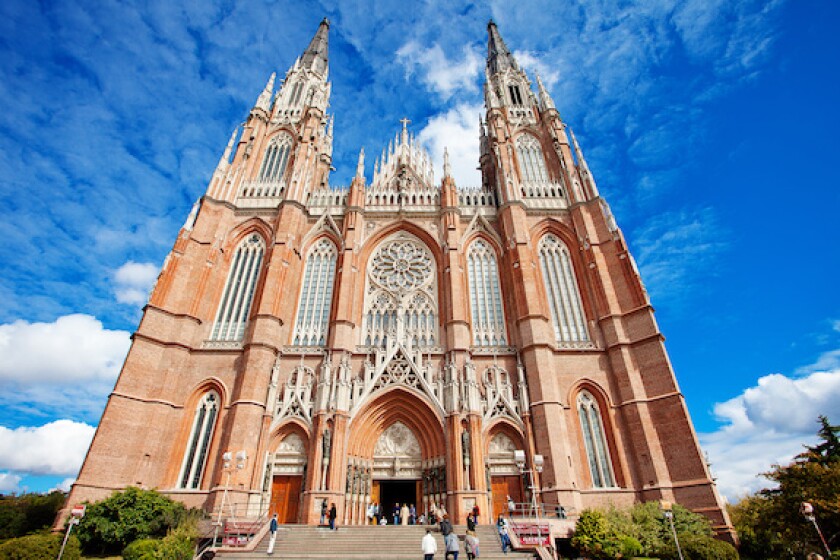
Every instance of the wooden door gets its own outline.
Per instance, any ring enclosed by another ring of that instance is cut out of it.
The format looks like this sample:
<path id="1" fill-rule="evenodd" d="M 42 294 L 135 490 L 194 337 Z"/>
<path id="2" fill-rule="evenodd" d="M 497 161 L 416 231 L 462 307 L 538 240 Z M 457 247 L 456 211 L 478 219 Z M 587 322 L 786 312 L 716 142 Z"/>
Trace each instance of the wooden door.
<path id="1" fill-rule="evenodd" d="M 493 509 L 493 515 L 492 522 L 495 522 L 499 514 L 508 515 L 507 496 L 509 496 L 518 504 L 523 501 L 522 494 L 521 481 L 519 475 L 509 475 L 505 476 L 491 476 L 491 482 Z"/>
<path id="2" fill-rule="evenodd" d="M 270 514 L 278 514 L 278 522 L 282 524 L 297 523 L 298 519 L 298 508 L 300 500 L 300 494 L 302 482 L 302 476 L 298 475 L 282 475 L 274 477 L 272 487 Z"/>

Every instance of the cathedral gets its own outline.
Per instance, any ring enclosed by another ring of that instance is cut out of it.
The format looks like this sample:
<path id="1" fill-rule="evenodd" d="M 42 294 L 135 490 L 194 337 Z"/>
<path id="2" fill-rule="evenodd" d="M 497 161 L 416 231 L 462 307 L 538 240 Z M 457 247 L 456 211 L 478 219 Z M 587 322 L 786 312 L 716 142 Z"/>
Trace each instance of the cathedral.
<path id="1" fill-rule="evenodd" d="M 273 74 L 243 124 L 234 131 L 204 194 L 192 209 L 164 263 L 68 503 L 99 500 L 129 485 L 156 489 L 190 506 L 254 516 L 277 513 L 281 523 L 318 524 L 323 502 L 336 503 L 340 525 L 363 524 L 367 504 L 415 503 L 418 513 L 442 506 L 458 521 L 476 505 L 489 516 L 505 510 L 508 498 L 581 512 L 584 508 L 665 499 L 706 515 L 719 533 L 731 534 L 731 526 L 704 459 L 636 265 L 574 137 L 538 76 L 534 86 L 505 44 L 495 23 L 488 23 L 484 116 L 478 119 L 480 186 L 456 185 L 445 153 L 442 177 L 436 181 L 429 153 L 416 141 L 404 118 L 367 176 L 363 150 L 349 187 L 330 185 L 333 132 L 328 75 L 329 22 L 325 20 L 277 88 Z"/>

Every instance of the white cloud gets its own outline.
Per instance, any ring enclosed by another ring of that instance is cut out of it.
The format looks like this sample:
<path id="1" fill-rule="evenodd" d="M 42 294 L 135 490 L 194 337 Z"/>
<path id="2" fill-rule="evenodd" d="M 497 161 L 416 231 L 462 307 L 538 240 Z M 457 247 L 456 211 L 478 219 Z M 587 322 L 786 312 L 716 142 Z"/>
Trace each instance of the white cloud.
<path id="1" fill-rule="evenodd" d="M 480 186 L 482 177 L 478 170 L 479 146 L 478 125 L 479 117 L 483 112 L 483 106 L 479 104 L 460 104 L 440 115 L 433 117 L 418 135 L 418 140 L 428 147 L 435 165 L 435 177 L 442 177 L 443 157 L 444 146 L 448 149 L 453 177 L 459 187 Z"/>
<path id="2" fill-rule="evenodd" d="M 114 278 L 117 301 L 121 303 L 142 305 L 146 303 L 150 291 L 159 273 L 159 269 L 154 263 L 138 263 L 129 261 L 115 271 Z"/>
<path id="3" fill-rule="evenodd" d="M 0 326 L 0 379 L 4 389 L 0 401 L 8 413 L 44 417 L 79 417 L 93 421 L 98 418 L 121 367 L 130 344 L 129 332 L 105 329 L 100 321 L 88 315 L 75 314 L 61 317 L 51 323 L 30 323 L 22 320 Z"/>
<path id="4" fill-rule="evenodd" d="M 12 473 L 4 472 L 0 472 L 0 493 L 6 494 L 19 492 L 20 490 L 19 484 L 23 477 Z"/>
<path id="5" fill-rule="evenodd" d="M 476 89 L 475 81 L 483 64 L 483 59 L 472 45 L 464 45 L 462 60 L 450 61 L 438 44 L 426 49 L 416 41 L 410 41 L 402 46 L 397 52 L 397 61 L 405 66 L 406 77 L 410 77 L 414 70 L 419 67 L 422 81 L 430 90 L 440 95 L 443 100 L 447 99 L 460 89 Z"/>
<path id="6" fill-rule="evenodd" d="M 840 366 L 831 370 L 815 371 L 804 377 L 788 377 L 777 373 L 761 377 L 756 385 L 747 389 L 737 397 L 715 405 L 714 413 L 723 426 L 714 433 L 700 434 L 701 444 L 711 459 L 713 474 L 718 477 L 719 490 L 731 500 L 769 485 L 768 481 L 757 476 L 770 470 L 772 464 L 786 464 L 803 451 L 803 445 L 816 442 L 817 418 L 821 414 L 833 419 L 840 417 Z M 816 364 L 824 362 L 822 355 Z M 828 353 L 837 355 L 838 351 Z"/>
<path id="7" fill-rule="evenodd" d="M 49 491 L 58 490 L 64 492 L 69 492 L 72 486 L 75 482 L 77 478 L 72 477 L 66 478 L 56 485 L 57 486 Z"/>
<path id="8" fill-rule="evenodd" d="M 519 64 L 529 75 L 533 77 L 535 72 L 539 75 L 544 85 L 550 90 L 559 81 L 560 73 L 556 60 L 550 63 L 546 63 L 540 54 L 526 51 L 514 51 L 513 54 L 516 60 Z M 536 78 L 534 77 L 534 82 L 536 85 Z"/>
<path id="9" fill-rule="evenodd" d="M 58 420 L 39 427 L 21 427 L 14 429 L 0 427 L 0 469 L 39 475 L 75 475 L 80 468 L 95 431 L 93 426 L 69 420 Z"/>
<path id="10" fill-rule="evenodd" d="M 129 334 L 124 331 L 104 329 L 102 323 L 94 317 L 82 314 L 74 314 L 61 317 L 51 323 L 31 323 L 21 320 L 8 324 L 0 325 L 0 379 L 20 382 L 29 385 L 40 383 L 70 384 L 87 381 L 104 380 L 112 381 L 116 378 L 130 343 Z"/>

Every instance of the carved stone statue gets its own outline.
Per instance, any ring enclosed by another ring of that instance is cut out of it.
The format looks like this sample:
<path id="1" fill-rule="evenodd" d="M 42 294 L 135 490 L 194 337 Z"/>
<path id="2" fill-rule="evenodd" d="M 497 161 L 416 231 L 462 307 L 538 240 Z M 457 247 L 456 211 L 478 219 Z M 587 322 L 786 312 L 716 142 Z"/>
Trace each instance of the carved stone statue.
<path id="1" fill-rule="evenodd" d="M 331 440 L 332 436 L 331 431 L 328 426 L 323 432 L 322 437 L 322 446 L 323 462 L 328 464 L 331 450 Z"/>
<path id="2" fill-rule="evenodd" d="M 461 434 L 462 456 L 463 461 L 465 465 L 470 463 L 471 455 L 470 442 L 471 444 L 471 438 L 468 430 L 465 429 Z"/>

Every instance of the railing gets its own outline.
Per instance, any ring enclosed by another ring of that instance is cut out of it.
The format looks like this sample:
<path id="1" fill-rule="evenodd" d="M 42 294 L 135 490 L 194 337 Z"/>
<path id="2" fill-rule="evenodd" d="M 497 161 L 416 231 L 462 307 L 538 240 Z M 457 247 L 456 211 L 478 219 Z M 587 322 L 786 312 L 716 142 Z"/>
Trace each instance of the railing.
<path id="1" fill-rule="evenodd" d="M 497 199 L 493 188 L 481 187 L 458 188 L 458 193 L 459 205 L 464 212 L 471 213 L 487 209 L 495 209 L 497 206 Z"/>
<path id="2" fill-rule="evenodd" d="M 343 213 L 349 194 L 349 187 L 342 187 L 340 188 L 322 188 L 312 191 L 309 196 L 308 205 L 311 210 L 325 210 L 329 208 L 332 213 Z"/>

